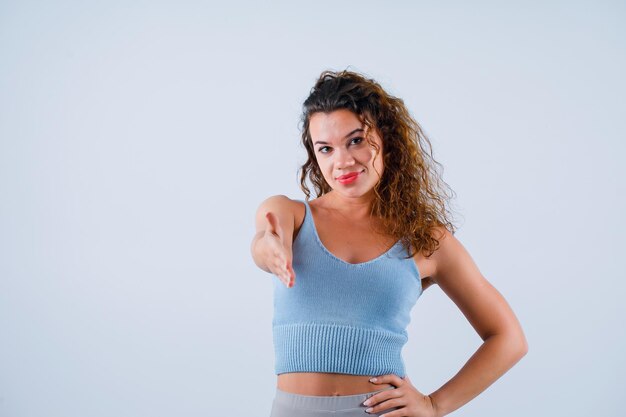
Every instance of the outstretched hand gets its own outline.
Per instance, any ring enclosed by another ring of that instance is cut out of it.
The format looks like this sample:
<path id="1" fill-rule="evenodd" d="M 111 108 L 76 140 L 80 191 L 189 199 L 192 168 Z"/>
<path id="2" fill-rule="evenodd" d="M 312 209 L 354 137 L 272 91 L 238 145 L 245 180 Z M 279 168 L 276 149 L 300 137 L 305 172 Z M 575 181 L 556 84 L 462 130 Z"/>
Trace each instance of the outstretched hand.
<path id="1" fill-rule="evenodd" d="M 437 417 L 435 405 L 430 396 L 421 393 L 411 383 L 407 374 L 404 379 L 394 374 L 386 374 L 388 375 L 377 376 L 375 380 L 370 379 L 371 382 L 377 384 L 390 384 L 396 387 L 395 389 L 387 389 L 372 396 L 362 404 L 370 407 L 365 411 L 371 414 L 383 412 L 394 407 L 394 410 L 380 415 L 380 417 Z"/>
<path id="2" fill-rule="evenodd" d="M 264 236 L 266 252 L 265 257 L 265 263 L 272 273 L 274 274 L 289 288 L 294 285 L 295 277 L 295 272 L 292 266 L 292 249 L 286 248 L 283 242 L 283 230 L 279 223 L 277 216 L 271 212 L 267 212 L 265 217 L 267 222 Z"/>

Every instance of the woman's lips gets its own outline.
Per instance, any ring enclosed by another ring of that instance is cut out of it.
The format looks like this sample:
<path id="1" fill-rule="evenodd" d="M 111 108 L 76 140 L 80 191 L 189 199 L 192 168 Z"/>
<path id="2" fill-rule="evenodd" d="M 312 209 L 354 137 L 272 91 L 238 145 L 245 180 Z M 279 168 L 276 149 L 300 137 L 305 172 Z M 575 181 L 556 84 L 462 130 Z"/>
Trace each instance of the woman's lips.
<path id="1" fill-rule="evenodd" d="M 342 184 L 346 184 L 354 182 L 360 175 L 363 171 L 361 171 L 357 173 L 343 178 L 338 178 L 338 181 Z"/>

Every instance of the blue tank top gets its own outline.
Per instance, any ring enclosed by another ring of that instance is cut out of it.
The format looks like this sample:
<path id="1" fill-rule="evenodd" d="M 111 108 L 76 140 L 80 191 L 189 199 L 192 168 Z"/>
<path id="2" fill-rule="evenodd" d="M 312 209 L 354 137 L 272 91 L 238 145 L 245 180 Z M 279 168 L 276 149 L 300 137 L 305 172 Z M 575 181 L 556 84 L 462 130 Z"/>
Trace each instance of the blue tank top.
<path id="1" fill-rule="evenodd" d="M 317 372 L 359 375 L 379 375 L 393 373 L 401 377 L 405 377 L 405 366 L 400 352 L 408 339 L 406 329 L 410 321 L 410 312 L 422 292 L 421 279 L 413 258 L 404 259 L 409 253 L 400 241 L 387 251 L 376 258 L 362 263 L 352 264 L 338 258 L 326 249 L 319 238 L 308 203 L 304 200 L 296 200 L 305 204 L 305 218 L 293 243 L 293 266 L 296 276 L 294 286 L 288 289 L 277 276 L 273 275 L 274 315 L 272 325 L 275 356 L 275 374 L 291 372 Z"/>

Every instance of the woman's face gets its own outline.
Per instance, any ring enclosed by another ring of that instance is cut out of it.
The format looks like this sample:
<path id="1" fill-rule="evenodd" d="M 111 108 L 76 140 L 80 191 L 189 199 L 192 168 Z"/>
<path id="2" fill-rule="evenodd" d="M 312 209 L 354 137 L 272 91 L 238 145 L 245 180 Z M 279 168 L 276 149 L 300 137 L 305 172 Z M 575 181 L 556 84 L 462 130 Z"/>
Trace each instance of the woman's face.
<path id="1" fill-rule="evenodd" d="M 355 113 L 345 109 L 341 109 L 329 113 L 317 112 L 310 117 L 309 129 L 315 154 L 318 164 L 325 179 L 332 189 L 345 195 L 354 197 L 365 194 L 373 188 L 383 173 L 382 140 L 374 129 L 369 130 L 359 119 Z M 376 149 L 368 143 L 366 139 L 367 134 L 374 143 L 378 144 L 380 150 L 374 161 Z M 359 173 L 356 177 L 346 181 L 340 181 L 340 176 L 351 173 Z"/>

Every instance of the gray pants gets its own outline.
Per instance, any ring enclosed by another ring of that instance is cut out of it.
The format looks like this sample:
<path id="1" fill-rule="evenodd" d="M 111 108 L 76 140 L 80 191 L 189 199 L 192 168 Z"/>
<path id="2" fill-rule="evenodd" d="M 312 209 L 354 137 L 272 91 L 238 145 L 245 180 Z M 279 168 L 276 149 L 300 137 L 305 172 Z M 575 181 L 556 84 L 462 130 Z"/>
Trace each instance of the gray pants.
<path id="1" fill-rule="evenodd" d="M 396 389 L 392 386 L 381 390 L 360 394 L 341 396 L 313 396 L 303 395 L 287 392 L 276 388 L 276 393 L 273 402 L 270 417 L 328 417 L 331 415 L 339 417 L 352 417 L 379 416 L 387 412 L 401 408 L 399 407 L 392 407 L 373 414 L 364 412 L 368 407 L 361 404 L 367 399 L 375 394 L 388 389 Z"/>

